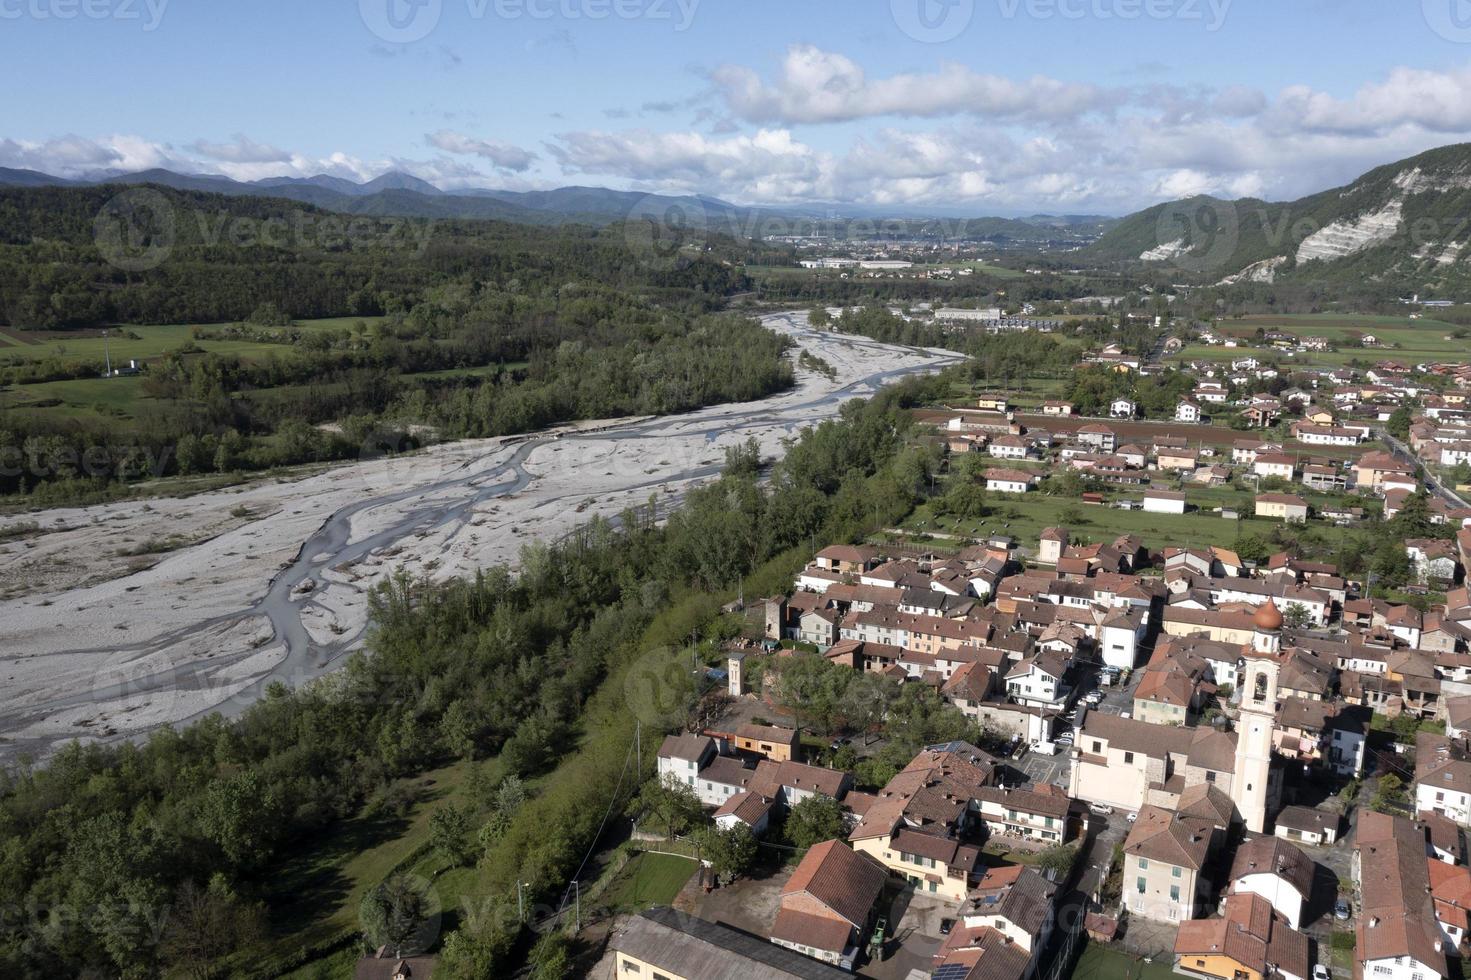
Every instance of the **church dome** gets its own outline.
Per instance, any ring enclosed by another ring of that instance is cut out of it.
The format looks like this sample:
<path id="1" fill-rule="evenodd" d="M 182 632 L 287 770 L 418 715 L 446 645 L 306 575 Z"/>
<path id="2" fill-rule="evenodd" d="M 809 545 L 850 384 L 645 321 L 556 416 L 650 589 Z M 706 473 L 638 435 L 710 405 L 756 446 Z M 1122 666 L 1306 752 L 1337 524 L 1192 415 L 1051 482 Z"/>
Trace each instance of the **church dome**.
<path id="1" fill-rule="evenodd" d="M 1258 630 L 1267 631 L 1277 631 L 1282 629 L 1284 620 L 1274 601 L 1270 600 L 1258 607 L 1254 617 L 1254 625 Z"/>

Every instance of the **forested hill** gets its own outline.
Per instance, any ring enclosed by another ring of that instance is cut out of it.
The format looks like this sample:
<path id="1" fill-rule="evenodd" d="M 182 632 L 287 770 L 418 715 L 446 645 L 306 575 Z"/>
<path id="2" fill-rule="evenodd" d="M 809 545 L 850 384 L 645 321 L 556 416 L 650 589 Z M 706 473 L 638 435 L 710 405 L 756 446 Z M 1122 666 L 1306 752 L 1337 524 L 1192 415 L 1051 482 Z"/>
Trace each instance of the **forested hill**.
<path id="1" fill-rule="evenodd" d="M 713 403 L 759 399 L 792 383 L 785 340 L 753 321 L 720 313 L 729 295 L 749 287 L 743 264 L 758 245 L 636 222 L 623 226 L 551 229 L 501 223 L 345 217 L 289 202 L 173 190 L 76 187 L 0 191 L 0 322 L 16 342 L 0 341 L 0 445 L 22 447 L 28 466 L 0 474 L 0 495 L 21 493 L 32 506 L 107 499 L 144 477 L 219 475 L 361 456 L 366 445 L 402 449 L 433 435 L 444 439 L 515 434 L 571 420 L 686 411 Z M 136 376 L 98 380 L 105 366 L 95 327 L 128 324 L 114 335 L 138 342 L 154 323 L 178 341 L 148 354 Z M 339 323 L 299 325 L 316 318 L 347 318 Z"/>
<path id="2" fill-rule="evenodd" d="M 651 227 L 647 220 L 598 228 L 575 226 L 553 229 L 501 222 L 345 216 L 300 203 L 272 198 L 227 196 L 159 187 L 97 187 L 0 188 L 0 324 L 23 328 L 59 329 L 115 323 L 222 322 L 244 318 L 265 301 L 298 318 L 380 314 L 409 309 L 428 286 L 466 275 L 483 280 L 562 281 L 585 279 L 631 291 L 673 294 L 708 308 L 747 285 L 740 264 L 763 249 L 759 245 L 688 229 Z"/>
<path id="3" fill-rule="evenodd" d="M 1269 202 L 1253 199 L 1230 201 L 1203 196 L 1159 205 L 1123 219 L 1080 257 L 1098 263 L 1167 270 L 1178 280 L 1216 284 L 1275 283 L 1370 288 L 1377 286 L 1388 296 L 1419 293 L 1426 297 L 1461 298 L 1471 293 L 1471 144 L 1439 148 L 1374 170 L 1350 184 L 1290 202 Z"/>

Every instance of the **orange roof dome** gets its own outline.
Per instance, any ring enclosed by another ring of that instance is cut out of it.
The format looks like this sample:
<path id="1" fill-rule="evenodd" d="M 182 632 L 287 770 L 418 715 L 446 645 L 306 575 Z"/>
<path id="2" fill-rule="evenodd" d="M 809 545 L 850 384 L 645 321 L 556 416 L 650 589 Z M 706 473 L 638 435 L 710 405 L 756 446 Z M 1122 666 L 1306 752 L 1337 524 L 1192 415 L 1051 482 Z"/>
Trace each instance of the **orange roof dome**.
<path id="1" fill-rule="evenodd" d="M 1269 631 L 1276 631 L 1282 629 L 1284 622 L 1283 616 L 1272 599 L 1258 607 L 1254 617 L 1254 625 L 1258 630 Z"/>

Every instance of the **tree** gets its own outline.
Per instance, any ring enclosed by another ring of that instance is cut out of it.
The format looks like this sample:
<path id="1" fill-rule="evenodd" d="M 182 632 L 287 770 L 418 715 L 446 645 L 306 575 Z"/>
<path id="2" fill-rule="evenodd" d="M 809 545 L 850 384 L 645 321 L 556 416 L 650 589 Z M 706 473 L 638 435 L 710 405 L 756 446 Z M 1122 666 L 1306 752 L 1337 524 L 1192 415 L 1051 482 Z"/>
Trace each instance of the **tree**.
<path id="1" fill-rule="evenodd" d="M 1285 626 L 1290 629 L 1303 629 L 1311 623 L 1311 615 L 1305 606 L 1300 603 L 1290 603 L 1284 613 L 1283 618 Z"/>
<path id="2" fill-rule="evenodd" d="M 645 782 L 633 804 L 634 814 L 647 814 L 656 818 L 663 824 L 667 836 L 672 838 L 681 830 L 699 820 L 703 813 L 702 805 L 693 790 L 687 785 L 662 776 L 657 776 Z"/>
<path id="3" fill-rule="evenodd" d="M 367 892 L 359 907 L 360 922 L 369 945 L 375 948 L 386 946 L 402 956 L 425 951 L 435 938 L 434 913 L 427 889 L 422 883 L 396 873 Z"/>
<path id="4" fill-rule="evenodd" d="M 470 836 L 470 820 L 466 811 L 456 806 L 446 805 L 435 811 L 429 821 L 431 845 L 455 868 L 469 863 L 471 855 Z"/>
<path id="5" fill-rule="evenodd" d="M 702 858 L 709 861 L 713 872 L 717 878 L 727 881 L 733 880 L 749 870 L 756 858 L 758 846 L 756 839 L 750 828 L 743 823 L 736 823 L 729 831 L 723 831 L 714 827 L 705 829 L 700 836 Z"/>
<path id="6" fill-rule="evenodd" d="M 1038 855 L 1035 866 L 1040 870 L 1045 871 L 1050 870 L 1056 872 L 1057 880 L 1064 880 L 1070 872 L 1079 854 L 1079 848 L 1075 845 L 1058 844 L 1048 848 Z"/>
<path id="7" fill-rule="evenodd" d="M 801 850 L 805 850 L 821 842 L 842 837 L 845 825 L 842 811 L 836 800 L 821 794 L 816 794 L 806 798 L 791 808 L 786 820 L 785 834 L 791 845 Z"/>
<path id="8" fill-rule="evenodd" d="M 1410 405 L 1400 405 L 1390 416 L 1386 423 L 1386 427 L 1390 434 L 1401 440 L 1409 439 L 1409 432 L 1413 419 L 1413 412 Z"/>
<path id="9" fill-rule="evenodd" d="M 192 880 L 186 880 L 178 888 L 167 918 L 161 951 L 165 961 L 195 980 L 208 980 L 221 974 L 221 961 L 228 955 L 264 935 L 264 916 L 261 908 L 244 903 L 235 895 L 222 875 L 215 874 L 206 888 L 201 888 Z"/>
<path id="10" fill-rule="evenodd" d="M 570 940 L 563 932 L 553 932 L 545 935 L 533 946 L 529 960 L 531 980 L 559 980 L 572 975 L 572 961 Z"/>
<path id="11" fill-rule="evenodd" d="M 815 306 L 809 313 L 809 324 L 815 327 L 826 327 L 833 321 L 827 309 L 821 306 Z"/>

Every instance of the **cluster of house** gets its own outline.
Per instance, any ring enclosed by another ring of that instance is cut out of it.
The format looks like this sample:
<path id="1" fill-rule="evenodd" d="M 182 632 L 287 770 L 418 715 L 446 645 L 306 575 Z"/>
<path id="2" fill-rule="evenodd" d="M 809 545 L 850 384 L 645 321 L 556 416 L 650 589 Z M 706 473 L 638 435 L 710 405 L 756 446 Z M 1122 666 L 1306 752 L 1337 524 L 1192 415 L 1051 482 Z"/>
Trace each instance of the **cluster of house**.
<path id="1" fill-rule="evenodd" d="M 1052 527 L 1024 566 L 1014 543 L 1000 538 L 947 557 L 903 547 L 831 546 L 817 553 L 788 594 L 765 601 L 767 649 L 772 656 L 820 656 L 849 669 L 925 685 L 989 729 L 1071 757 L 1067 785 L 1006 786 L 998 759 L 964 741 L 927 747 L 877 793 L 856 790 L 848 773 L 802 762 L 797 732 L 763 724 L 669 736 L 658 754 L 661 777 L 688 786 L 725 829 L 741 823 L 760 835 L 783 809 L 819 793 L 838 802 L 848 822 L 847 838 L 811 849 L 783 891 L 760 970 L 788 954 L 842 973 L 859 959 L 887 880 L 957 905 L 956 924 L 935 956 L 941 976 L 1026 978 L 1051 927 L 1056 883 L 1026 867 L 987 867 L 981 844 L 997 834 L 1034 849 L 1085 838 L 1091 811 L 1125 810 L 1134 816 L 1123 845 L 1120 907 L 1126 916 L 1177 924 L 1176 969 L 1203 978 L 1309 980 L 1311 947 L 1300 930 L 1316 867 L 1301 847 L 1332 845 L 1340 831 L 1338 818 L 1300 804 L 1297 774 L 1316 771 L 1343 778 L 1364 774 L 1372 714 L 1446 720 L 1446 734 L 1419 736 L 1413 785 L 1416 820 L 1360 817 L 1354 875 L 1361 897 L 1357 953 L 1365 974 L 1439 980 L 1467 933 L 1471 886 L 1461 830 L 1471 823 L 1471 596 L 1459 587 L 1430 612 L 1365 597 L 1332 566 L 1280 554 L 1254 568 L 1223 548 L 1170 548 L 1153 555 L 1131 535 L 1102 544 L 1079 544 L 1066 529 Z M 660 948 L 683 948 L 695 963 L 715 949 L 734 955 L 719 926 L 660 910 L 614 941 L 621 954 L 668 977 L 687 976 Z M 1135 672 L 1130 712 L 1091 711 L 1079 693 Z M 743 651 L 727 662 L 731 693 L 772 697 L 773 689 L 746 690 Z M 1445 573 L 1453 579 L 1467 557 L 1453 547 Z M 789 971 L 755 976 L 820 975 L 792 960 Z M 1247 835 L 1233 856 L 1225 851 L 1235 829 Z M 763 671 L 763 685 L 780 685 L 780 671 Z M 1406 908 L 1427 911 L 1409 928 Z"/>
<path id="2" fill-rule="evenodd" d="M 958 923 L 936 956 L 936 964 L 986 962 L 986 973 L 1004 980 L 1023 980 L 1052 927 L 1054 883 L 1027 867 L 986 868 L 978 842 L 995 833 L 1047 843 L 1072 841 L 1086 831 L 1086 812 L 1057 787 L 1028 790 L 1001 785 L 997 760 L 971 744 L 959 742 L 927 747 L 876 794 L 854 791 L 848 774 L 802 763 L 789 757 L 798 745 L 795 732 L 768 726 L 740 726 L 733 732 L 668 735 L 658 754 L 659 775 L 669 783 L 689 786 L 714 813 L 714 822 L 724 830 L 742 822 L 758 835 L 764 833 L 774 810 L 818 793 L 839 801 L 851 829 L 846 841 L 830 840 L 809 849 L 782 890 L 768 936 L 773 944 L 840 970 L 852 970 L 869 937 L 886 883 L 897 878 L 919 891 L 958 903 Z M 671 977 L 670 952 L 656 944 L 640 950 L 624 936 L 619 954 Z"/>

